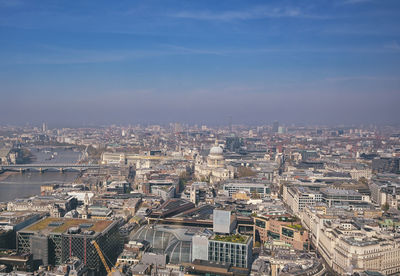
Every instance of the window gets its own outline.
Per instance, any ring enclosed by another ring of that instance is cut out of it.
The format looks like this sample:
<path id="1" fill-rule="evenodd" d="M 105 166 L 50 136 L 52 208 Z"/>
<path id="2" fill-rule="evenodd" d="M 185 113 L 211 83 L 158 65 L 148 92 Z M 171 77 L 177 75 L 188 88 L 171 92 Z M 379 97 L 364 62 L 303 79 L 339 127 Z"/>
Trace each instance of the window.
<path id="1" fill-rule="evenodd" d="M 294 237 L 294 231 L 287 228 L 282 228 L 282 235 L 292 238 Z"/>

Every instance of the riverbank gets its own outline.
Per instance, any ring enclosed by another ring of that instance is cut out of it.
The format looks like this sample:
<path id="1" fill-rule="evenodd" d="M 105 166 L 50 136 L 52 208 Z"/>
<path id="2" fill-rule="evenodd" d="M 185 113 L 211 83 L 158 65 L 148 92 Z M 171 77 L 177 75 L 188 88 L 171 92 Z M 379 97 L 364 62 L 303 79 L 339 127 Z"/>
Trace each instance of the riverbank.
<path id="1" fill-rule="evenodd" d="M 40 195 L 40 190 L 42 185 L 50 185 L 55 184 L 60 185 L 72 183 L 76 177 L 78 173 L 76 172 L 67 172 L 61 173 L 57 171 L 47 171 L 43 173 L 37 172 L 27 172 L 23 173 L 15 172 L 6 172 L 5 171 L 6 175 L 0 175 L 0 176 L 5 178 L 8 175 L 7 179 L 0 181 L 0 202 L 8 202 L 14 200 L 18 198 L 23 198 L 30 197 L 33 195 Z"/>
<path id="2" fill-rule="evenodd" d="M 0 173 L 0 182 L 6 180 L 9 176 L 14 175 L 19 173 L 20 172 L 6 171 L 2 173 Z"/>

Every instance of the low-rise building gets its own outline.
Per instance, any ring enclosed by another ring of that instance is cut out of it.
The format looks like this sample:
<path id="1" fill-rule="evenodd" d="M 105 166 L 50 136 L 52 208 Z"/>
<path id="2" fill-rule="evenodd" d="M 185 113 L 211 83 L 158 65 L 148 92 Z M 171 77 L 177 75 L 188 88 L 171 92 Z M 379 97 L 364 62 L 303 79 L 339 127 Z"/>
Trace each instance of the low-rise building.
<path id="1" fill-rule="evenodd" d="M 223 185 L 223 189 L 227 194 L 230 198 L 231 197 L 235 194 L 240 191 L 244 191 L 250 194 L 257 194 L 262 197 L 264 197 L 270 194 L 271 190 L 271 186 L 269 183 L 263 182 L 243 182 L 240 181 L 236 182 L 230 182 Z"/>
<path id="2" fill-rule="evenodd" d="M 306 187 L 299 186 L 283 185 L 283 200 L 292 211 L 294 214 L 298 215 L 302 211 L 304 207 L 310 205 L 314 205 L 317 203 L 322 201 L 322 195 L 320 192 L 314 191 Z"/>
<path id="3" fill-rule="evenodd" d="M 24 254 L 29 253 L 33 255 L 33 260 L 39 261 L 44 265 L 60 265 L 64 263 L 73 256 L 78 257 L 91 270 L 96 273 L 101 273 L 104 269 L 96 250 L 91 241 L 96 241 L 103 252 L 114 263 L 122 247 L 118 232 L 118 221 L 103 220 L 99 221 L 93 220 L 76 219 L 54 218 L 46 218 L 31 225 L 17 232 L 17 250 L 19 254 Z"/>
<path id="4" fill-rule="evenodd" d="M 259 241 L 263 243 L 268 242 L 272 240 L 276 240 L 281 241 L 287 244 L 291 247 L 296 250 L 308 250 L 310 245 L 309 238 L 309 232 L 302 226 L 300 221 L 293 217 L 289 215 L 277 215 L 279 216 L 263 215 L 254 217 L 254 226 L 253 237 L 254 241 Z"/>

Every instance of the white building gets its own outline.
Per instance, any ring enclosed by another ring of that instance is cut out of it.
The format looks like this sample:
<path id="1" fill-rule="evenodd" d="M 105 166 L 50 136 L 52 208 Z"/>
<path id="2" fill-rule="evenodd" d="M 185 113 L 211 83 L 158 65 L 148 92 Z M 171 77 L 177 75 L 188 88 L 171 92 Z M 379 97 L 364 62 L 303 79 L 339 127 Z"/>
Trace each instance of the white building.
<path id="1" fill-rule="evenodd" d="M 284 185 L 283 188 L 283 201 L 287 204 L 294 214 L 299 215 L 304 208 L 306 206 L 310 205 L 314 205 L 318 202 L 322 202 L 322 197 L 321 193 L 311 190 L 305 187 L 297 186 L 299 187 Z"/>
<path id="2" fill-rule="evenodd" d="M 205 163 L 202 157 L 198 157 L 196 161 L 195 168 L 195 174 L 196 178 L 200 180 L 205 179 L 209 179 L 210 183 L 216 183 L 225 180 L 234 178 L 234 168 L 231 166 L 226 166 L 225 159 L 223 155 L 223 149 L 219 146 L 215 145 L 215 146 L 211 148 L 208 156 Z"/>

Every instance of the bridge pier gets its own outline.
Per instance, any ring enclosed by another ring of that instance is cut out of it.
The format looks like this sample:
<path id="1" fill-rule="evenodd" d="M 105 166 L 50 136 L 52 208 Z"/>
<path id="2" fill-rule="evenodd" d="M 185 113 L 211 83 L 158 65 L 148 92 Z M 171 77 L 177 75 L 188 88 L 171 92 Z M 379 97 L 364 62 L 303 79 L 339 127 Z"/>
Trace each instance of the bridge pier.
<path id="1" fill-rule="evenodd" d="M 39 168 L 39 173 L 43 173 L 43 169 L 41 168 Z"/>
<path id="2" fill-rule="evenodd" d="M 20 173 L 23 173 L 25 170 L 22 168 L 19 169 Z"/>
<path id="3" fill-rule="evenodd" d="M 63 168 L 59 168 L 60 173 L 64 173 L 64 169 Z"/>

